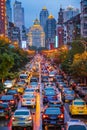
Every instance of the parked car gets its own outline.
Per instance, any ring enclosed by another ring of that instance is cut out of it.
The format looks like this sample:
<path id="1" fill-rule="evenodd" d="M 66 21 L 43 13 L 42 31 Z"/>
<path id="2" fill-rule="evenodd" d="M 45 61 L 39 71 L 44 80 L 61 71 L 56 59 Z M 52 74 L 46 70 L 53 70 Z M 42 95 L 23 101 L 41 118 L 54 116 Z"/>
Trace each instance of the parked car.
<path id="1" fill-rule="evenodd" d="M 12 130 L 14 130 L 15 127 L 27 127 L 25 128 L 30 127 L 31 129 L 32 130 L 33 128 L 33 121 L 32 114 L 30 110 L 26 108 L 19 108 L 21 109 L 17 109 L 14 113 L 12 117 Z"/>

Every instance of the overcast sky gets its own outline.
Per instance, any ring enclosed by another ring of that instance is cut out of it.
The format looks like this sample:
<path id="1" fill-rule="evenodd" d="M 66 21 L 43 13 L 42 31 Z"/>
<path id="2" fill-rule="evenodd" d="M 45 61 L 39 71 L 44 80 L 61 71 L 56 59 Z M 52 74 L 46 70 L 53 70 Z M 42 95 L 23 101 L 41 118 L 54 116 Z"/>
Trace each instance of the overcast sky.
<path id="1" fill-rule="evenodd" d="M 16 0 L 22 2 L 22 7 L 24 7 L 25 17 L 25 26 L 28 27 L 32 26 L 33 24 L 33 20 L 35 20 L 37 16 L 39 19 L 39 16 L 40 12 L 45 5 L 48 10 L 49 12 L 50 13 L 54 16 L 57 21 L 58 17 L 58 12 L 61 4 L 63 9 L 64 8 L 65 8 L 70 5 L 74 6 L 75 8 L 79 8 L 80 10 L 80 1 L 82 0 Z M 12 1 L 12 5 L 13 7 L 14 0 L 10 0 Z"/>

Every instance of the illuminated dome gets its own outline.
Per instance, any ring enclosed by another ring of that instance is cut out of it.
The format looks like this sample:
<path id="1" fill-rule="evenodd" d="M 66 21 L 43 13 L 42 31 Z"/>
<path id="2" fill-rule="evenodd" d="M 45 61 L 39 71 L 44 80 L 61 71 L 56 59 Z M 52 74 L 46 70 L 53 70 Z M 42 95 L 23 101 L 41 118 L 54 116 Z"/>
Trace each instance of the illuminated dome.
<path id="1" fill-rule="evenodd" d="M 70 5 L 66 8 L 69 10 L 73 10 L 74 8 L 74 7 Z"/>
<path id="2" fill-rule="evenodd" d="M 28 42 L 30 46 L 43 47 L 45 47 L 45 34 L 41 25 L 40 24 L 39 20 L 36 18 L 34 21 L 34 22 L 33 26 L 29 29 L 28 38 Z"/>
<path id="3" fill-rule="evenodd" d="M 48 17 L 48 19 L 53 19 L 54 17 L 51 13 Z"/>
<path id="4" fill-rule="evenodd" d="M 43 10 L 47 10 L 47 8 L 45 6 L 41 9 Z"/>

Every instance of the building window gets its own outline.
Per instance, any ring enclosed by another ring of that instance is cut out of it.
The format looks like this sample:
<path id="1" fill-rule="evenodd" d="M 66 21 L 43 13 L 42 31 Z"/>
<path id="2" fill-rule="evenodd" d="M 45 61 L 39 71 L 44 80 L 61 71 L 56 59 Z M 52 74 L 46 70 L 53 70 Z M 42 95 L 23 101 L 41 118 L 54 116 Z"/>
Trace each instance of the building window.
<path id="1" fill-rule="evenodd" d="M 87 29 L 87 23 L 84 23 L 84 29 Z"/>

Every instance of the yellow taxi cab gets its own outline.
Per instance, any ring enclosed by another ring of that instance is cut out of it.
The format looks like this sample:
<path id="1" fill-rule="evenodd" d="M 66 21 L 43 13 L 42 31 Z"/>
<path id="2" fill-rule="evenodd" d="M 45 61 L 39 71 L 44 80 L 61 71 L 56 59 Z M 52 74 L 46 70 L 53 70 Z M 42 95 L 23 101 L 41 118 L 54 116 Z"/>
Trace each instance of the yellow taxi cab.
<path id="1" fill-rule="evenodd" d="M 78 98 L 74 100 L 73 100 L 69 106 L 69 111 L 71 116 L 76 115 L 87 115 L 87 105 L 85 101 L 79 98 Z"/>
<path id="2" fill-rule="evenodd" d="M 24 91 L 26 87 L 26 83 L 25 83 L 21 81 L 19 83 L 18 81 L 16 85 L 15 86 L 16 90 L 17 88 L 18 93 L 23 94 Z"/>

